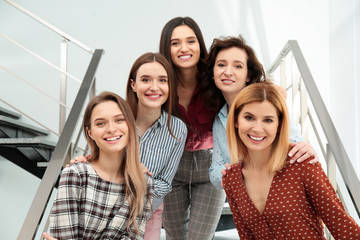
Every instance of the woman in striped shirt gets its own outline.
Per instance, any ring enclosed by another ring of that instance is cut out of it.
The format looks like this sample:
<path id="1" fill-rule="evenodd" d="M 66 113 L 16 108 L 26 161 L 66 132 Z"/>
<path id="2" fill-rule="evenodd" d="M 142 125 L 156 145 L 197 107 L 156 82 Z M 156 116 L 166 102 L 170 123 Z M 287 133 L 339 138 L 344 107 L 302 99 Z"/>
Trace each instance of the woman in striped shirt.
<path id="1" fill-rule="evenodd" d="M 146 225 L 145 238 L 153 240 L 160 239 L 160 232 L 162 225 L 161 217 L 163 209 L 163 197 L 172 190 L 172 181 L 176 172 L 183 152 L 187 134 L 187 128 L 184 122 L 173 115 L 176 111 L 176 88 L 173 71 L 167 60 L 161 55 L 157 53 L 145 53 L 136 60 L 131 68 L 128 80 L 126 97 L 129 104 L 135 117 L 140 144 L 140 160 L 149 170 L 152 174 L 155 182 L 155 195 L 153 201 L 153 209 L 154 213 Z"/>

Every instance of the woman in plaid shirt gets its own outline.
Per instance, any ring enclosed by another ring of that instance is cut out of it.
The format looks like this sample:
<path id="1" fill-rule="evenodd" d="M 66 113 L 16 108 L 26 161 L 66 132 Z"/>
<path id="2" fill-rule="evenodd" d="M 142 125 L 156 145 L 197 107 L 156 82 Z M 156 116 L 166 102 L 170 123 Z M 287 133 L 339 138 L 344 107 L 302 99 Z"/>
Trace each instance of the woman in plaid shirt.
<path id="1" fill-rule="evenodd" d="M 153 191 L 153 180 L 142 172 L 138 152 L 138 142 L 134 118 L 127 103 L 116 94 L 109 92 L 104 92 L 90 101 L 84 115 L 83 127 L 86 138 L 91 150 L 91 156 L 88 163 L 76 163 L 64 169 L 61 175 L 56 199 L 50 214 L 50 234 L 58 239 L 143 239 L 146 221 L 151 212 L 151 207 Z"/>

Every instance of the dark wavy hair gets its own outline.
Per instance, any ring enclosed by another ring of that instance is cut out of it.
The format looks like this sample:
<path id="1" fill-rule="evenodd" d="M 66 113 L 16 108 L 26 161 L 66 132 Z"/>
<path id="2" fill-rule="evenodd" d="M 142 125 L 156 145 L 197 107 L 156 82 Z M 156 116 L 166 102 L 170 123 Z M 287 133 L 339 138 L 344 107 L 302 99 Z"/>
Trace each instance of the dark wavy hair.
<path id="1" fill-rule="evenodd" d="M 223 50 L 235 47 L 242 49 L 246 52 L 247 56 L 248 78 L 251 80 L 245 84 L 248 85 L 259 82 L 266 79 L 265 72 L 263 66 L 258 59 L 253 49 L 248 45 L 243 37 L 240 35 L 237 37 L 230 37 L 232 36 L 225 37 L 215 38 L 212 43 L 209 53 L 206 59 L 205 58 L 206 68 L 202 73 L 202 78 L 208 80 L 202 82 L 204 88 L 208 89 L 208 91 L 204 92 L 204 98 L 208 100 L 206 103 L 209 109 L 213 110 L 218 112 L 225 103 L 226 102 L 220 90 L 217 88 L 213 79 L 213 70 L 218 53 Z"/>

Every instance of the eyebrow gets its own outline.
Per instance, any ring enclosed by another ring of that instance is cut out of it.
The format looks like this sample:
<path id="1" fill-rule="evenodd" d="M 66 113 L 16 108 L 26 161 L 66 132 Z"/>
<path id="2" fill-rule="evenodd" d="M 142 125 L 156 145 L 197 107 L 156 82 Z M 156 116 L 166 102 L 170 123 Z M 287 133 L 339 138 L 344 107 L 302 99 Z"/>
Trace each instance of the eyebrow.
<path id="1" fill-rule="evenodd" d="M 121 117 L 125 117 L 124 116 L 123 114 L 119 114 L 114 116 L 112 117 L 114 118 Z M 98 118 L 94 119 L 94 122 L 106 119 L 104 118 Z"/>
<path id="2" fill-rule="evenodd" d="M 141 75 L 140 78 L 148 77 L 152 77 L 152 76 L 144 74 L 145 75 Z M 157 77 L 165 78 L 168 78 L 168 76 L 166 75 L 161 75 Z"/>
<path id="3" fill-rule="evenodd" d="M 269 116 L 265 116 L 262 118 L 274 118 L 275 120 L 275 116 L 271 115 L 267 115 Z M 245 112 L 242 114 L 247 114 L 252 116 L 256 116 L 250 112 Z"/>
<path id="4" fill-rule="evenodd" d="M 234 62 L 243 64 L 244 65 L 246 64 L 240 60 L 235 60 Z M 222 61 L 226 62 L 228 61 L 224 59 L 220 59 L 215 62 L 217 63 Z"/>
<path id="5" fill-rule="evenodd" d="M 196 36 L 188 36 L 190 37 L 186 37 L 186 39 L 197 39 Z M 170 42 L 172 41 L 176 41 L 181 39 L 179 38 L 174 38 L 170 40 Z"/>

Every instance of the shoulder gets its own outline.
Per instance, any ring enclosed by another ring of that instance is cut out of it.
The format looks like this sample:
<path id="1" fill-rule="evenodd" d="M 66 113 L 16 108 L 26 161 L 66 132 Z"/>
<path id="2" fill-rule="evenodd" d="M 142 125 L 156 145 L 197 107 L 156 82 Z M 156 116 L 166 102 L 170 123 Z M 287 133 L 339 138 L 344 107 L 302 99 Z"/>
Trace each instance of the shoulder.
<path id="1" fill-rule="evenodd" d="M 170 125 L 171 129 L 175 135 L 180 134 L 180 135 L 185 133 L 186 135 L 187 131 L 187 127 L 185 123 L 180 119 L 172 115 L 170 119 Z"/>
<path id="2" fill-rule="evenodd" d="M 235 177 L 236 178 L 238 178 L 241 174 L 242 176 L 241 163 L 236 163 L 238 164 L 231 164 L 230 169 L 226 169 L 225 171 L 226 175 L 222 178 L 225 180 L 225 179 L 230 180 L 231 180 Z"/>
<path id="3" fill-rule="evenodd" d="M 90 175 L 96 174 L 90 163 L 86 163 L 76 162 L 68 167 L 64 168 L 62 172 L 62 175 L 76 175 L 80 177 L 80 176 L 87 177 Z"/>
<path id="4" fill-rule="evenodd" d="M 311 164 L 310 161 L 311 159 L 312 161 L 313 157 L 311 157 L 300 163 L 289 164 L 291 163 L 287 162 L 283 169 L 284 170 L 286 169 L 297 174 L 301 174 L 303 177 L 307 177 L 310 175 L 318 175 L 323 173 L 323 170 L 320 163 L 318 162 Z"/>

